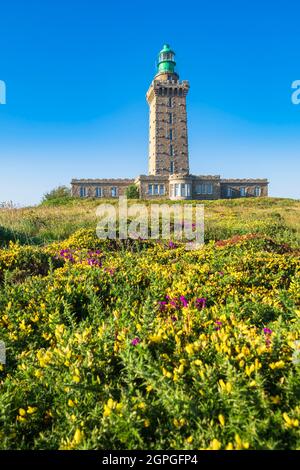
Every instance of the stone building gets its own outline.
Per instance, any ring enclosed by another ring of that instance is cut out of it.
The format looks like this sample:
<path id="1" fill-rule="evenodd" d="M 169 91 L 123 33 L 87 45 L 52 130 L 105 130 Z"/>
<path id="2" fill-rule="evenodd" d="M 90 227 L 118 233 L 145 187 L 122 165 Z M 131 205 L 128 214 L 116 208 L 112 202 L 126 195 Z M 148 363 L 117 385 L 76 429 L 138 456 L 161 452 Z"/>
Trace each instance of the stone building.
<path id="1" fill-rule="evenodd" d="M 141 175 L 134 179 L 73 179 L 71 183 L 73 196 L 103 198 L 117 197 L 125 194 L 128 186 L 135 184 L 139 190 L 140 198 L 147 199 L 168 198 L 174 200 L 196 199 L 200 200 L 243 197 L 264 197 L 268 195 L 268 179 L 223 179 L 218 175 L 194 175 L 190 173 L 189 165 L 187 121 L 186 100 L 189 89 L 189 82 L 185 80 L 180 81 L 179 77 L 175 69 L 174 53 L 168 45 L 164 45 L 159 54 L 157 72 L 148 90 L 146 96 L 149 107 L 149 142 L 148 175 Z"/>

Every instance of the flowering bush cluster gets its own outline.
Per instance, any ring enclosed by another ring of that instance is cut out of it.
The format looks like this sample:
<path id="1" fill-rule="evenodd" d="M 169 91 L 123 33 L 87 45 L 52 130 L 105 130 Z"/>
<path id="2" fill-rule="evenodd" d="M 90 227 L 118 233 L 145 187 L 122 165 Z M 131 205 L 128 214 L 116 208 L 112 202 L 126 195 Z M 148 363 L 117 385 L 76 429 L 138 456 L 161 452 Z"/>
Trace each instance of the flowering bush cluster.
<path id="1" fill-rule="evenodd" d="M 64 241 L 40 247 L 21 246 L 15 243 L 0 251 L 0 339 L 6 343 L 7 364 L 0 366 L 0 448 L 5 449 L 262 449 L 300 449 L 300 270 L 299 251 L 274 242 L 263 234 L 239 236 L 221 243 L 210 242 L 198 251 L 186 251 L 182 245 L 155 242 L 141 245 L 139 250 L 121 248 L 111 243 L 98 240 L 92 230 L 81 230 Z"/>

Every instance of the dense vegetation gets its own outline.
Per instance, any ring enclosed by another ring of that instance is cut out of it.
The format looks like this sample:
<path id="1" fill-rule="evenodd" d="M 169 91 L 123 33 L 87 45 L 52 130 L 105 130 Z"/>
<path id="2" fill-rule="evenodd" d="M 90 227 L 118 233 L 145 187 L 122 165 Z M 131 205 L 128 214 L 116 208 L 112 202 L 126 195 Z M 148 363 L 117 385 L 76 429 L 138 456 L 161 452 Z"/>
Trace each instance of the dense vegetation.
<path id="1" fill-rule="evenodd" d="M 7 363 L 0 368 L 0 448 L 5 449 L 239 449 L 300 449 L 300 267 L 299 252 L 300 202 L 275 199 L 206 202 L 206 245 L 201 249 L 188 252 L 182 244 L 165 241 L 102 241 L 95 234 L 97 201 L 77 201 L 70 199 L 66 205 L 0 210 L 0 339 L 6 343 Z"/>

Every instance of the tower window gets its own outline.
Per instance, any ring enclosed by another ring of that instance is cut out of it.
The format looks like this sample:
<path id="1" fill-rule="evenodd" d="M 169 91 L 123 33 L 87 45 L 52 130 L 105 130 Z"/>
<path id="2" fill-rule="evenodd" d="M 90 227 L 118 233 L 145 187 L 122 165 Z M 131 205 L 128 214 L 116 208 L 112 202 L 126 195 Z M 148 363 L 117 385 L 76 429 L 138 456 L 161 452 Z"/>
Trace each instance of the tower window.
<path id="1" fill-rule="evenodd" d="M 167 94 L 167 88 L 164 88 L 163 91 L 164 96 L 168 95 Z"/>
<path id="2" fill-rule="evenodd" d="M 170 163 L 170 173 L 173 174 L 174 172 L 174 163 L 172 160 Z"/>
<path id="3" fill-rule="evenodd" d="M 176 87 L 174 90 L 174 96 L 177 96 L 177 93 L 178 91 Z"/>
<path id="4" fill-rule="evenodd" d="M 172 107 L 172 99 L 173 98 L 169 97 L 169 104 L 168 102 L 169 107 Z"/>
<path id="5" fill-rule="evenodd" d="M 173 124 L 173 114 L 171 113 L 169 113 L 169 123 L 172 124 Z"/>
<path id="6" fill-rule="evenodd" d="M 169 133 L 169 137 L 171 141 L 173 138 L 173 129 L 170 129 Z"/>
<path id="7" fill-rule="evenodd" d="M 182 89 L 180 87 L 179 92 L 179 96 L 182 96 Z"/>
<path id="8" fill-rule="evenodd" d="M 173 156 L 174 154 L 173 145 L 170 145 L 170 156 Z"/>
<path id="9" fill-rule="evenodd" d="M 172 96 L 172 90 L 173 89 L 169 88 L 169 96 Z"/>

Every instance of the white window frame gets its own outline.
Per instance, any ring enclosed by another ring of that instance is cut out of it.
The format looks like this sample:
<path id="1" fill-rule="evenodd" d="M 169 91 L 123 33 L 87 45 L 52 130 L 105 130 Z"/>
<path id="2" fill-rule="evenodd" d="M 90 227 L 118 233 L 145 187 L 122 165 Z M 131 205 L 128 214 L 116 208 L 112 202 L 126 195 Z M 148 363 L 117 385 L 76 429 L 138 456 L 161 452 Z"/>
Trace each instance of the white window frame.
<path id="1" fill-rule="evenodd" d="M 247 191 L 246 193 L 246 188 L 244 187 L 240 187 L 240 196 L 242 197 L 246 197 Z"/>

